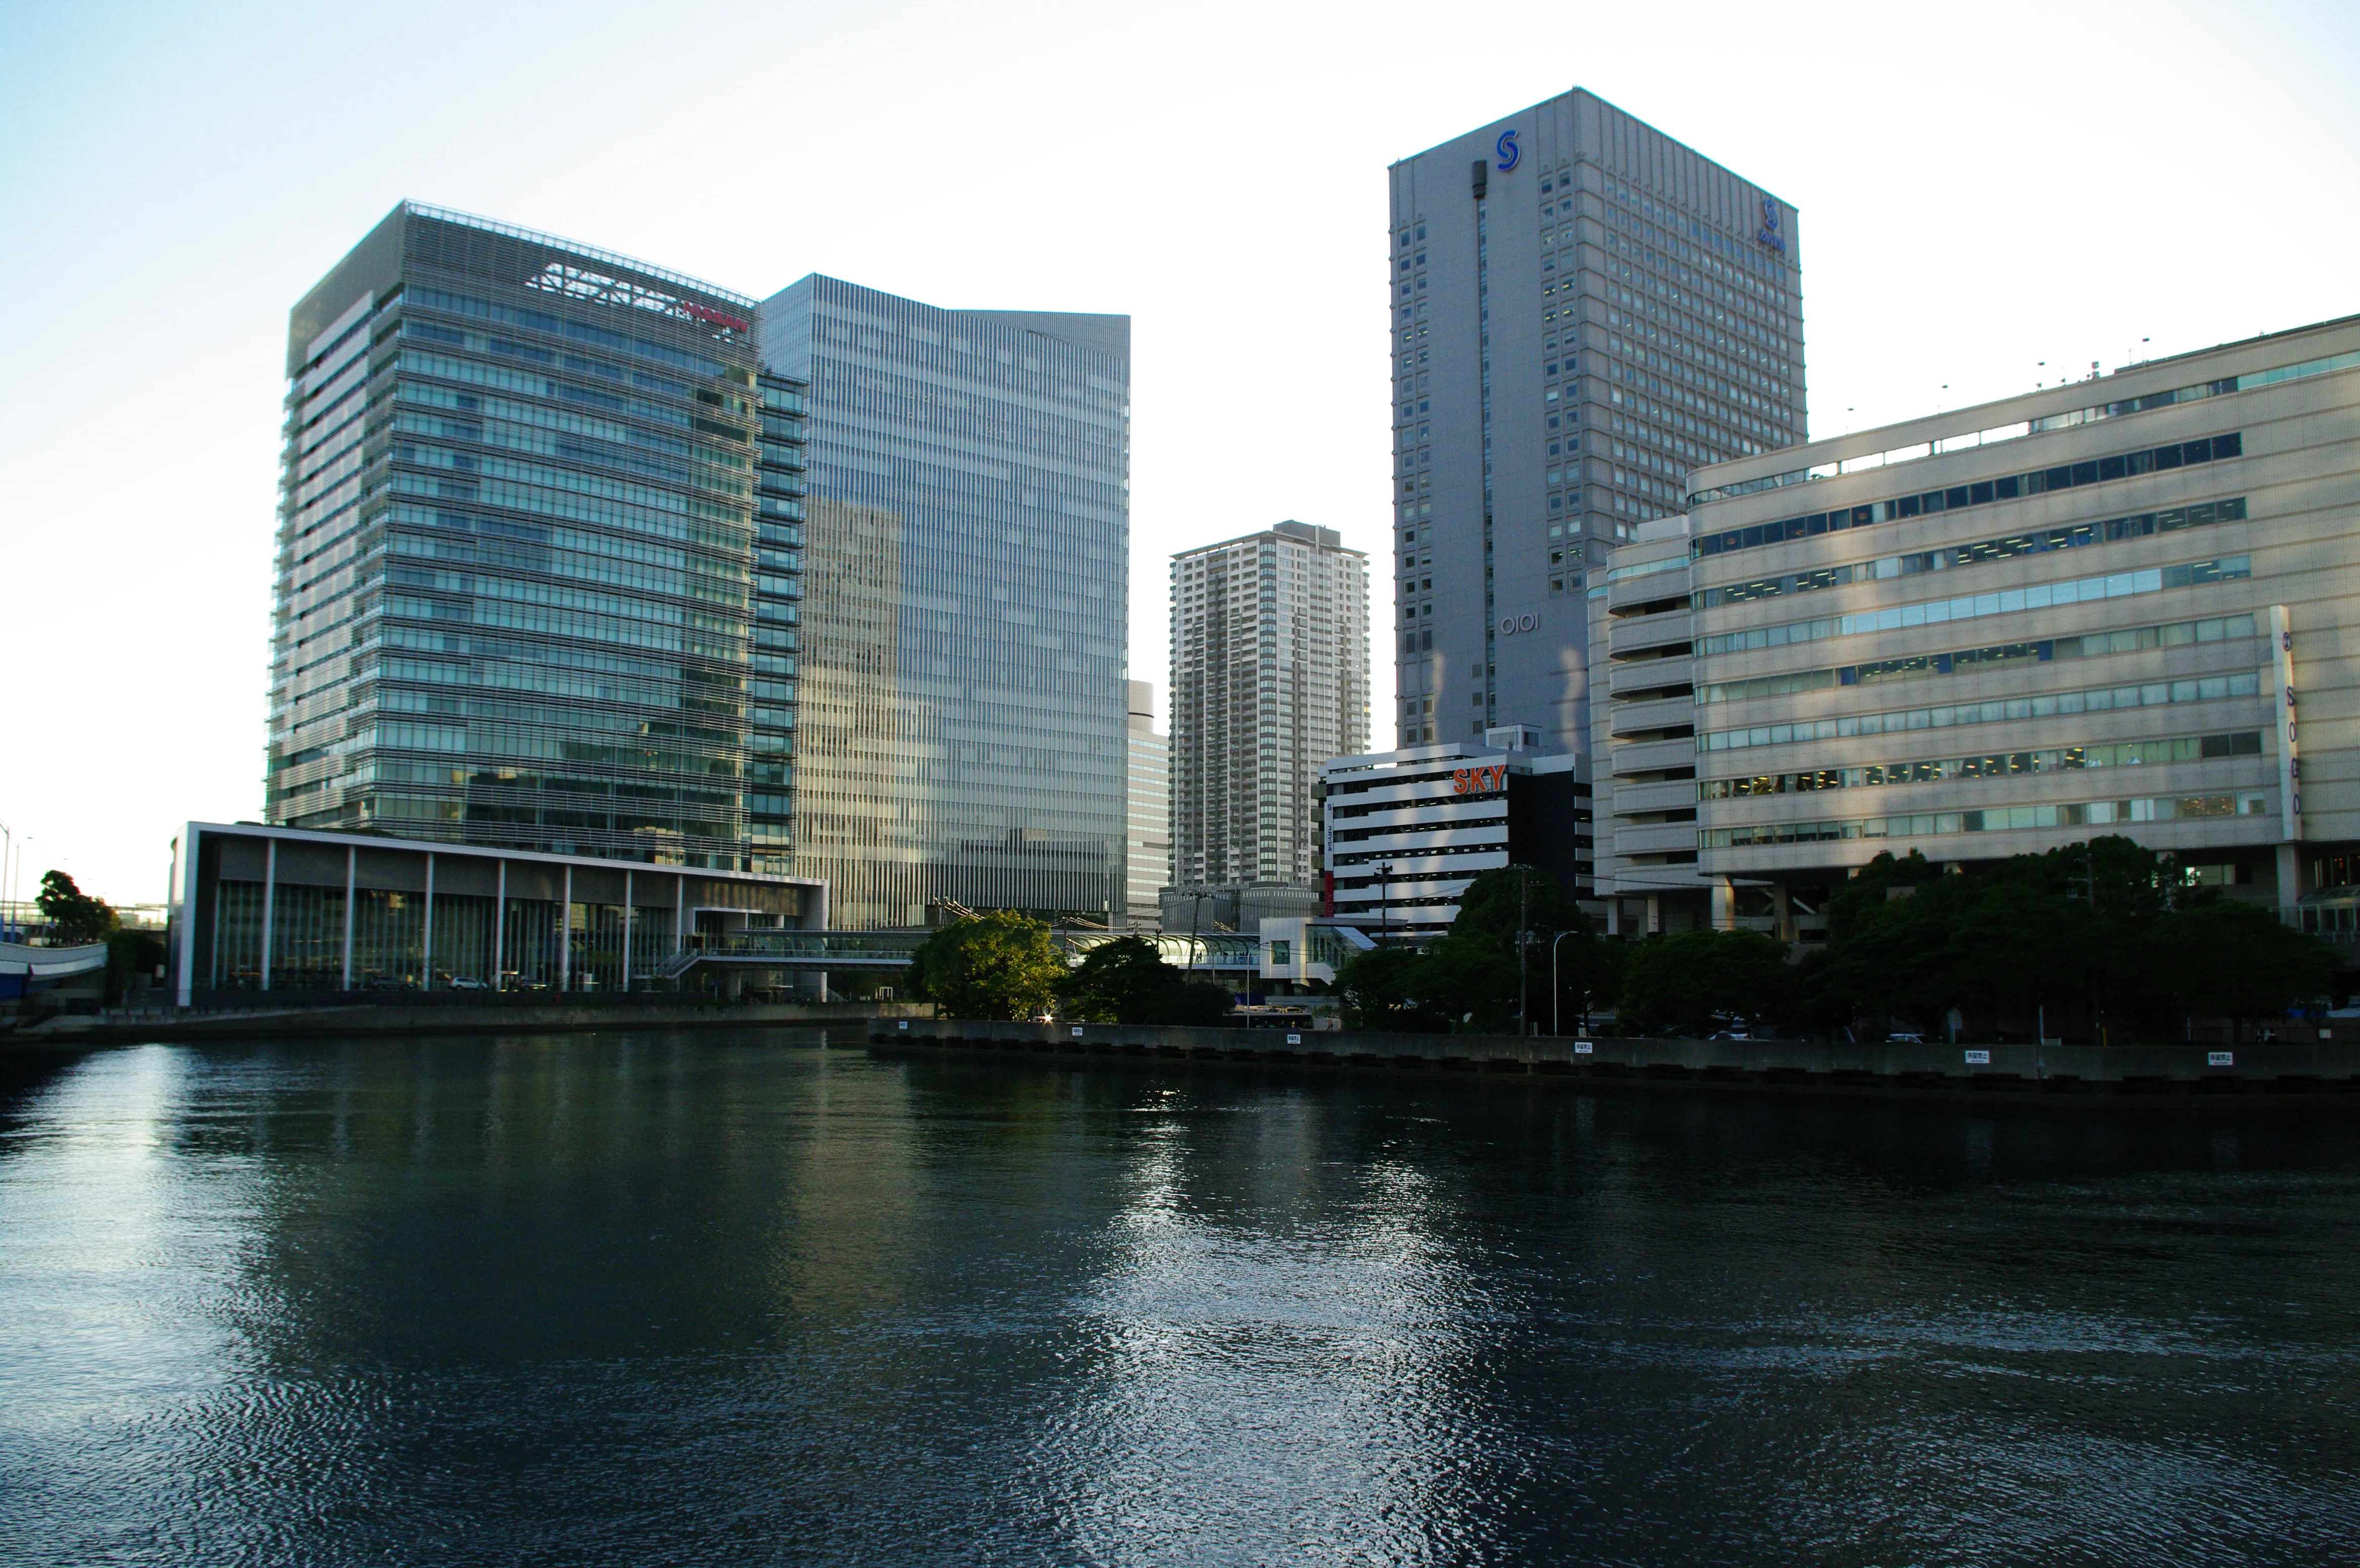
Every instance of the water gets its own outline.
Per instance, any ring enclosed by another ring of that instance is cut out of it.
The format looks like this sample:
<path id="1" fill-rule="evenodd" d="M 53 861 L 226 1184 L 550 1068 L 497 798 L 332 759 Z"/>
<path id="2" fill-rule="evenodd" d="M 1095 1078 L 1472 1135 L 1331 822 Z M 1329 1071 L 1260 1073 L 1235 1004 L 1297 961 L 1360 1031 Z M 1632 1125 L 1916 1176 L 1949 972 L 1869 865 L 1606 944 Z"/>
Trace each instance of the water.
<path id="1" fill-rule="evenodd" d="M 1566 1089 L 869 1056 L 855 1041 L 713 1035 L 144 1047 L 95 1054 L 0 1089 L 0 1563 L 2322 1563 L 2360 1559 L 2360 1114 L 2099 1114 L 1697 1098 L 1592 1098 Z"/>

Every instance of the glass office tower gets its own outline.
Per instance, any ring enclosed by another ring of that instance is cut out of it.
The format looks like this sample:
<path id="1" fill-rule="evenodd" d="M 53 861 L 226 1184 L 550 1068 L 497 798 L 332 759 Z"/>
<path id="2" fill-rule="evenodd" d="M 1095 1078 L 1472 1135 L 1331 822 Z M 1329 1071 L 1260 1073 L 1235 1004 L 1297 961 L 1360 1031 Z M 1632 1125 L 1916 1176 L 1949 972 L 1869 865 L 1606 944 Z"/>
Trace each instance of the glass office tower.
<path id="1" fill-rule="evenodd" d="M 1575 90 L 1393 165 L 1387 290 L 1394 381 L 1397 743 L 1466 741 L 1496 726 L 1534 725 L 1550 749 L 1587 749 L 1587 601 L 1606 551 L 1644 521 L 1681 511 L 1688 469 L 1803 441 L 1806 405 L 1798 217 L 1791 205 L 1585 91 Z"/>
<path id="2" fill-rule="evenodd" d="M 269 822 L 716 870 L 782 871 L 792 740 L 800 554 L 801 389 L 759 376 L 751 300 L 624 258 L 460 214 L 405 203 L 377 226 L 291 313 L 265 808 Z"/>
<path id="3" fill-rule="evenodd" d="M 1129 318 L 1120 316 L 944 310 L 814 275 L 764 302 L 759 318 L 764 360 L 810 387 L 812 433 L 794 791 L 794 872 L 828 880 L 837 926 L 910 926 L 946 905 L 1120 921 L 1125 906 Z"/>

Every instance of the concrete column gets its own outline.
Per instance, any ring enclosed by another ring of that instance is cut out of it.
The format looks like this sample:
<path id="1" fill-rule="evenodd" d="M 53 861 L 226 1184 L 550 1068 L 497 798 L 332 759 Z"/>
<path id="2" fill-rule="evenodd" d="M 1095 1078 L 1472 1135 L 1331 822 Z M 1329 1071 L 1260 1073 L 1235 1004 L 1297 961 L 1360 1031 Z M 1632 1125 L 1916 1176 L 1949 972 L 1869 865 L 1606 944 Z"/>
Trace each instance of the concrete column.
<path id="1" fill-rule="evenodd" d="M 196 954 L 198 859 L 202 832 L 192 824 L 185 828 L 180 842 L 183 850 L 180 870 L 181 874 L 180 925 L 178 961 L 177 1004 L 184 1008 L 192 1004 Z M 214 945 L 219 943 L 217 900 L 214 918 L 210 927 Z"/>
<path id="2" fill-rule="evenodd" d="M 685 915 L 685 874 L 676 875 L 675 937 L 674 954 L 677 955 L 685 949 L 684 918 Z"/>
<path id="3" fill-rule="evenodd" d="M 621 989 L 626 992 L 629 991 L 631 977 L 631 945 L 634 917 L 633 900 L 633 872 L 626 871 L 626 895 L 624 906 L 624 931 L 621 978 Z"/>
<path id="4" fill-rule="evenodd" d="M 435 861 L 433 852 L 428 851 L 425 857 L 425 879 L 424 907 L 421 939 L 421 990 L 432 990 L 433 985 L 432 942 L 433 929 L 433 896 Z"/>
<path id="5" fill-rule="evenodd" d="M 342 989 L 348 991 L 352 989 L 353 943 L 355 922 L 355 902 L 356 895 L 356 848 L 348 845 L 342 939 Z"/>
<path id="6" fill-rule="evenodd" d="M 497 861 L 496 881 L 496 916 L 494 924 L 494 972 L 491 981 L 492 989 L 504 990 L 505 964 L 504 960 L 506 858 L 502 858 Z"/>
<path id="7" fill-rule="evenodd" d="M 1733 885 L 1725 878 L 1714 880 L 1710 887 L 1710 926 L 1715 930 L 1735 929 L 1734 897 Z"/>
<path id="8" fill-rule="evenodd" d="M 1661 894 L 1652 893 L 1646 895 L 1645 934 L 1651 936 L 1663 932 Z"/>
<path id="9" fill-rule="evenodd" d="M 274 933 L 276 839 L 267 839 L 266 855 L 265 897 L 263 910 L 259 974 L 260 989 L 267 992 L 270 989 L 272 948 Z"/>
<path id="10" fill-rule="evenodd" d="M 564 870 L 561 911 L 561 992 L 570 992 L 571 913 L 572 868 L 569 864 Z"/>
<path id="11" fill-rule="evenodd" d="M 1776 934 L 1781 940 L 1791 944 L 1797 939 L 1792 905 L 1786 881 L 1780 879 L 1773 883 L 1774 912 Z"/>
<path id="12" fill-rule="evenodd" d="M 2277 902 L 2281 919 L 2291 926 L 2299 921 L 2298 906 L 2301 892 L 2300 878 L 2300 845 L 2290 842 L 2280 842 L 2276 847 Z"/>

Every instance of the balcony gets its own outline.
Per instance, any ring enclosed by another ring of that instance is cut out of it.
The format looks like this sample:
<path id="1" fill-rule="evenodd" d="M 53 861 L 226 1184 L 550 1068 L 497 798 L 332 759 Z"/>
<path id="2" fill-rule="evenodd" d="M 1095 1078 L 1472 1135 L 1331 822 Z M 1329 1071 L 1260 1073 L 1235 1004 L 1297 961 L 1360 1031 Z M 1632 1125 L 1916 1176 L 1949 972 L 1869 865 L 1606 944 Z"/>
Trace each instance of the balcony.
<path id="1" fill-rule="evenodd" d="M 1620 660 L 1670 645 L 1687 645 L 1692 641 L 1692 614 L 1684 609 L 1657 616 L 1637 617 L 1609 623 L 1608 650 L 1610 658 Z"/>
<path id="2" fill-rule="evenodd" d="M 1606 606 L 1611 616 L 1625 614 L 1633 607 L 1672 598 L 1685 599 L 1690 590 L 1689 578 L 1686 572 L 1677 569 L 1623 579 L 1609 586 Z"/>
<path id="3" fill-rule="evenodd" d="M 1632 693 L 1693 685 L 1694 661 L 1691 656 L 1682 656 L 1612 663 L 1608 669 L 1610 696 L 1626 700 Z"/>
<path id="4" fill-rule="evenodd" d="M 1673 696 L 1615 704 L 1610 715 L 1611 733 L 1618 738 L 1684 727 L 1693 729 L 1697 718 L 1697 706 L 1692 696 Z"/>
<path id="5" fill-rule="evenodd" d="M 1695 808 L 1697 805 L 1697 781 L 1691 778 L 1642 784 L 1617 783 L 1612 789 L 1612 810 L 1616 817 Z"/>
<path id="6" fill-rule="evenodd" d="M 1656 773 L 1677 768 L 1692 768 L 1697 761 L 1693 736 L 1653 741 L 1618 743 L 1612 747 L 1608 760 L 1610 773 L 1617 777 L 1633 773 Z"/>
<path id="7" fill-rule="evenodd" d="M 1613 832 L 1613 853 L 1620 857 L 1633 857 L 1678 851 L 1694 851 L 1698 846 L 1698 824 L 1693 821 L 1631 826 L 1618 826 Z"/>

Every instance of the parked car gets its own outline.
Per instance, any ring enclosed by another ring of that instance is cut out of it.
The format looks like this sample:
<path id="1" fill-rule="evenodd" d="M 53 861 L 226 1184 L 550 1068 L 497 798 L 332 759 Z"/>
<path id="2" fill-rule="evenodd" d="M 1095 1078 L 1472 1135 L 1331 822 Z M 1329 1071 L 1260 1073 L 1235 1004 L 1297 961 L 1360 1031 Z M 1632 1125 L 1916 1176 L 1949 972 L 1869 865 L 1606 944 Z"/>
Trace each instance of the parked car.
<path id="1" fill-rule="evenodd" d="M 490 989 L 486 981 L 473 977 L 460 976 L 452 978 L 449 981 L 450 988 L 453 990 L 469 991 L 485 991 Z"/>

